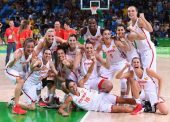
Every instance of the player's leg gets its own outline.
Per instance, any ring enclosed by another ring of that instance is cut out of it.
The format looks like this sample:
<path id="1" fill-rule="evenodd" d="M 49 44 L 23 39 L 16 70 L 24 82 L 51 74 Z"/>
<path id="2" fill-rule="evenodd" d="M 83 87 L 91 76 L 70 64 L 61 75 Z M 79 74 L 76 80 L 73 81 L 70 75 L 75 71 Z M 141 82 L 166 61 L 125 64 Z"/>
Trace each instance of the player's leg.
<path id="1" fill-rule="evenodd" d="M 21 92 L 22 86 L 23 88 L 24 81 L 21 77 L 17 77 L 16 79 L 17 83 L 16 81 L 15 94 L 15 104 L 18 104 L 19 102 L 19 100 Z"/>
<path id="2" fill-rule="evenodd" d="M 25 97 L 25 101 L 26 105 L 24 104 L 22 104 L 22 107 L 29 110 L 35 110 L 35 103 L 37 99 L 38 95 L 37 97 L 37 85 L 35 85 L 37 84 L 33 85 L 29 83 L 25 83 L 23 87 L 23 92 Z"/>
<path id="3" fill-rule="evenodd" d="M 21 94 L 21 90 L 23 86 L 24 82 L 24 80 L 19 76 L 19 72 L 18 72 L 15 70 L 9 68 L 8 67 L 5 71 L 6 76 L 15 84 L 16 84 L 14 96 L 14 104 L 15 104 L 12 109 L 12 112 L 18 114 L 26 114 L 27 111 L 23 110 L 20 106 L 19 103 L 19 99 Z"/>
<path id="4" fill-rule="evenodd" d="M 131 113 L 133 110 L 133 108 L 128 106 L 119 106 L 113 105 L 111 108 L 111 112 L 114 113 Z"/>
<path id="5" fill-rule="evenodd" d="M 142 111 L 142 107 L 141 100 L 139 95 L 140 91 L 140 88 L 138 84 L 133 78 L 129 78 L 128 80 L 129 80 L 131 87 L 132 96 L 134 97 L 136 102 L 136 106 L 131 114 L 134 115 L 135 115 L 141 112 Z"/>

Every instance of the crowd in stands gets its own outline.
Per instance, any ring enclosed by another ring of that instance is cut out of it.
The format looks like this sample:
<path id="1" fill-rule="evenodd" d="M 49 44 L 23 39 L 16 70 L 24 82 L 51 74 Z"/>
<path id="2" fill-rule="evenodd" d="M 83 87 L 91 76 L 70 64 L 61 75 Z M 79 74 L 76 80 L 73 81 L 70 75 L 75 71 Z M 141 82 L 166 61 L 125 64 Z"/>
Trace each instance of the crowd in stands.
<path id="1" fill-rule="evenodd" d="M 30 22 L 32 26 L 31 28 L 36 36 L 44 35 L 45 30 L 50 27 L 54 27 L 54 23 L 56 20 L 60 21 L 63 26 L 65 20 L 69 20 L 70 24 L 70 28 L 71 27 L 75 29 L 78 30 L 85 25 L 86 25 L 86 19 L 92 13 L 89 11 L 82 11 L 80 8 L 80 1 L 78 0 L 64 0 L 66 1 L 59 0 L 55 1 L 55 0 L 6 0 L 0 0 L 0 21 L 3 25 L 0 34 L 2 36 L 5 30 L 8 26 L 8 23 L 10 19 L 14 20 L 15 24 L 15 26 L 19 26 L 20 25 L 20 21 L 24 19 L 28 19 Z M 156 37 L 170 37 L 169 22 L 170 14 L 169 16 L 170 10 L 167 8 L 170 8 L 170 2 L 167 1 L 169 0 L 144 0 L 140 1 L 132 0 L 111 0 L 110 3 L 110 9 L 102 12 L 101 14 L 96 15 L 97 18 L 101 20 L 102 18 L 105 28 L 111 29 L 114 35 L 116 25 L 121 23 L 126 25 L 129 20 L 128 21 L 127 12 L 127 6 L 131 5 L 135 5 L 138 9 L 140 14 L 140 11 L 144 12 L 147 19 L 152 25 L 154 30 L 153 35 Z"/>

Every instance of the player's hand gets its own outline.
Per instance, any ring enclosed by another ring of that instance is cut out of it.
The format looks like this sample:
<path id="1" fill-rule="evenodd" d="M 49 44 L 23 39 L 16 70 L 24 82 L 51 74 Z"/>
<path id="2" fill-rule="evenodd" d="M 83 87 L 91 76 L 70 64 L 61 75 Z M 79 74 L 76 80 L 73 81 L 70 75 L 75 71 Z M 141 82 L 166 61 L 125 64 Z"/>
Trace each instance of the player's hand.
<path id="1" fill-rule="evenodd" d="M 62 62 L 64 65 L 69 66 L 70 64 L 71 63 L 67 60 L 65 58 Z"/>
<path id="2" fill-rule="evenodd" d="M 69 114 L 63 110 L 61 110 L 59 109 L 58 111 L 61 115 L 65 117 L 69 116 Z"/>
<path id="3" fill-rule="evenodd" d="M 64 112 L 63 111 L 62 116 L 66 117 L 70 115 L 66 112 Z"/>
<path id="4" fill-rule="evenodd" d="M 91 56 L 91 60 L 95 63 L 96 62 L 96 58 L 93 54 L 93 56 Z"/>
<path id="5" fill-rule="evenodd" d="M 135 30 L 135 28 L 130 25 L 130 26 L 127 27 L 127 30 L 134 32 Z"/>
<path id="6" fill-rule="evenodd" d="M 144 13 L 140 13 L 139 16 L 141 19 L 145 19 Z"/>
<path id="7" fill-rule="evenodd" d="M 138 26 L 140 27 L 144 27 L 144 23 L 141 17 L 140 19 L 139 17 L 138 22 Z"/>
<path id="8" fill-rule="evenodd" d="M 121 43 L 122 42 L 125 42 L 126 41 L 125 38 L 120 38 Z"/>
<path id="9" fill-rule="evenodd" d="M 126 63 L 125 66 L 125 68 L 129 68 L 131 66 L 130 63 Z"/>
<path id="10" fill-rule="evenodd" d="M 22 55 L 22 52 L 23 51 L 19 50 L 15 52 L 14 55 L 14 60 L 16 60 L 16 61 L 20 59 Z"/>

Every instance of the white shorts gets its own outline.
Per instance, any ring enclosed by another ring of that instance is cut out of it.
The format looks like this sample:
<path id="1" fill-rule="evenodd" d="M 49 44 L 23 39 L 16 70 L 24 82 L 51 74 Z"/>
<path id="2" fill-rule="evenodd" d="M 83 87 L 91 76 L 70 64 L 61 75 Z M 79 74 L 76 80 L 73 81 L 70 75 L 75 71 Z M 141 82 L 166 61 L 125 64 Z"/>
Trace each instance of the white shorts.
<path id="1" fill-rule="evenodd" d="M 156 71 L 156 50 L 157 49 L 153 48 L 149 50 L 146 50 L 140 53 L 142 64 L 144 68 L 149 68 L 155 71 Z"/>
<path id="2" fill-rule="evenodd" d="M 33 103 L 34 102 L 38 99 L 37 90 L 41 90 L 42 88 L 42 82 L 39 83 L 35 85 L 36 84 L 32 84 L 29 82 L 25 82 L 23 87 L 23 91 L 26 104 L 28 104 L 28 105 Z"/>
<path id="3" fill-rule="evenodd" d="M 10 79 L 10 82 L 11 80 L 13 84 L 16 84 L 16 79 L 17 77 L 21 77 L 21 73 L 13 69 L 9 68 L 8 67 L 5 71 L 6 76 Z"/>
<path id="4" fill-rule="evenodd" d="M 98 111 L 103 112 L 111 112 L 112 110 L 112 106 L 117 104 L 116 103 L 117 96 L 116 96 L 112 94 L 105 93 L 101 93 L 103 96 L 101 101 L 99 107 Z"/>

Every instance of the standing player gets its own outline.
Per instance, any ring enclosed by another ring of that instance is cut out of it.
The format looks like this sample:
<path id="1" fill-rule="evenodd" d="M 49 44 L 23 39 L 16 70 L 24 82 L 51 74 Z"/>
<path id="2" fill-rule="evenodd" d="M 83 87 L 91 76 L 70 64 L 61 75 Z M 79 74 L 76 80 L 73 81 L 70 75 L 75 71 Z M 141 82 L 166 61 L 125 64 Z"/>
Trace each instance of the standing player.
<path id="1" fill-rule="evenodd" d="M 10 27 L 6 29 L 4 37 L 5 39 L 5 41 L 7 45 L 7 53 L 5 63 L 7 64 L 9 60 L 11 52 L 12 50 L 14 52 L 16 49 L 16 38 L 17 34 L 16 36 L 17 32 L 17 28 L 14 26 L 14 22 L 11 20 L 10 19 L 9 24 Z"/>
<path id="2" fill-rule="evenodd" d="M 28 70 L 28 69 L 27 65 L 22 65 L 22 62 L 26 62 L 27 59 L 31 53 L 32 53 L 35 46 L 34 40 L 31 38 L 27 38 L 29 39 L 26 39 L 24 43 L 23 48 L 21 48 L 17 49 L 14 53 L 14 58 L 9 61 L 6 66 L 6 70 L 5 72 L 7 76 L 12 81 L 16 84 L 15 91 L 15 99 L 14 97 L 15 104 L 12 109 L 12 112 L 18 114 L 24 114 L 28 111 L 23 110 L 20 106 L 19 103 L 19 98 L 21 93 L 21 89 L 22 89 L 24 83 L 24 79 L 27 77 L 25 76 Z"/>
<path id="3" fill-rule="evenodd" d="M 132 62 L 130 61 L 134 58 L 132 57 L 139 57 L 138 53 L 137 52 L 137 48 L 136 50 L 134 40 L 142 40 L 146 39 L 144 34 L 136 31 L 132 26 L 130 26 L 127 28 L 130 32 L 127 33 L 125 29 L 124 25 L 120 24 L 121 25 L 117 25 L 116 30 L 117 37 L 121 40 L 120 41 L 128 43 L 129 49 L 130 50 L 126 50 L 125 53 L 127 57 L 128 62 Z"/>
<path id="4" fill-rule="evenodd" d="M 89 17 L 88 20 L 88 26 L 81 29 L 80 32 L 81 36 L 84 37 L 85 42 L 87 39 L 90 40 L 90 41 L 93 45 L 95 49 L 96 49 L 99 43 L 100 42 L 102 29 L 101 30 L 100 26 L 97 25 L 97 22 L 95 18 L 93 17 Z"/>
<path id="5" fill-rule="evenodd" d="M 122 70 L 120 70 L 116 76 L 116 78 L 120 79 L 121 78 L 128 78 L 132 79 L 130 81 L 132 85 L 131 86 L 135 91 L 131 92 L 134 93 L 131 95 L 135 96 L 136 100 L 136 101 L 138 104 L 137 108 L 131 113 L 133 114 L 137 114 L 142 108 L 141 101 L 139 100 L 148 100 L 151 104 L 151 111 L 149 112 L 156 112 L 156 108 L 157 109 L 163 114 L 168 114 L 168 108 L 165 102 L 166 101 L 163 101 L 161 97 L 162 85 L 163 85 L 162 82 L 163 82 L 160 76 L 152 70 L 148 68 L 142 68 L 142 66 L 139 58 L 138 57 L 134 57 L 131 64 L 133 68 L 134 69 L 127 71 L 129 72 L 123 73 L 130 65 L 127 64 Z M 158 83 L 158 89 L 157 86 L 153 78 L 157 79 Z"/>
<path id="6" fill-rule="evenodd" d="M 142 62 L 141 62 L 144 68 L 150 68 L 154 70 L 155 72 L 156 70 L 156 50 L 152 41 L 151 42 L 150 32 L 154 31 L 153 30 L 151 25 L 145 18 L 143 13 L 140 14 L 139 18 L 137 17 L 138 11 L 136 7 L 135 6 L 132 6 L 128 7 L 128 15 L 131 21 L 130 22 L 130 26 L 132 26 L 135 30 L 136 31 L 140 33 L 144 33 L 146 38 L 147 39 L 141 40 L 137 40 L 135 41 L 137 46 L 137 50 L 139 51 L 140 57 Z"/>

